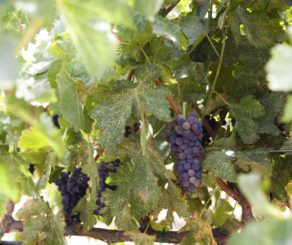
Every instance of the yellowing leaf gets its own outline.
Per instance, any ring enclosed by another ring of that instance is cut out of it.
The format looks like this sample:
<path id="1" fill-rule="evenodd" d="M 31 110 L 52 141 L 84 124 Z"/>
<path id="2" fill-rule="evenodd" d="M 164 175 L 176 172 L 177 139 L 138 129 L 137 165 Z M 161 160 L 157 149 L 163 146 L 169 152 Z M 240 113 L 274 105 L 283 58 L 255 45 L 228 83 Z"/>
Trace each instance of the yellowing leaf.
<path id="1" fill-rule="evenodd" d="M 19 140 L 18 144 L 20 148 L 24 150 L 37 151 L 48 146 L 48 144 L 47 140 L 43 135 L 43 134 L 34 128 L 31 128 L 31 129 L 23 131 L 19 139 Z"/>

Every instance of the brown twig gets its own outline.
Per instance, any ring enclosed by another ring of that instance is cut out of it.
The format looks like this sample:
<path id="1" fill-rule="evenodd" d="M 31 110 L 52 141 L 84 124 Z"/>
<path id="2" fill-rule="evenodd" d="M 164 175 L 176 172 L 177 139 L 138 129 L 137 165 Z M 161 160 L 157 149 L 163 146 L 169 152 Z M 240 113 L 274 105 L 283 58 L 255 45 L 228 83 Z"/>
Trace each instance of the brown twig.
<path id="1" fill-rule="evenodd" d="M 242 217 L 241 219 L 243 223 L 247 223 L 253 220 L 253 216 L 251 207 L 247 200 L 246 199 L 241 193 L 238 189 L 235 184 L 229 182 L 225 183 L 221 178 L 217 177 L 216 176 L 216 181 L 219 186 L 226 194 L 230 196 L 240 204 L 242 208 Z"/>
<path id="2" fill-rule="evenodd" d="M 178 0 L 172 4 L 168 7 L 167 8 L 165 11 L 164 17 L 165 16 L 167 16 L 175 7 L 180 1 L 181 0 Z"/>
<path id="3" fill-rule="evenodd" d="M 100 150 L 99 150 L 94 158 L 95 163 L 96 162 L 104 152 L 104 150 L 102 149 Z"/>
<path id="4" fill-rule="evenodd" d="M 88 231 L 84 231 L 81 225 L 76 224 L 71 226 L 66 227 L 66 236 L 72 236 L 70 235 L 78 236 L 82 236 L 89 237 L 104 241 L 110 243 L 121 242 L 132 241 L 132 239 L 126 235 L 123 230 L 111 230 L 99 228 L 94 228 Z M 146 234 L 156 236 L 156 242 L 161 242 L 162 241 L 166 243 L 179 243 L 187 236 L 189 232 L 185 232 L 169 231 L 164 232 L 156 231 L 152 229 L 147 229 Z M 217 229 L 213 229 L 213 234 L 216 241 L 218 245 L 224 245 L 228 237 L 228 234 L 221 230 Z M 16 221 L 12 221 L 18 224 L 17 225 L 13 225 L 14 229 L 8 230 L 5 232 L 18 231 L 23 231 L 22 221 Z M 20 244 L 22 243 L 17 243 Z"/>
<path id="5" fill-rule="evenodd" d="M 22 230 L 22 222 L 18 221 L 15 220 L 12 216 L 12 214 L 14 210 L 14 204 L 11 200 L 7 202 L 6 208 L 6 212 L 3 218 L 0 223 L 0 230 L 4 232 L 4 233 L 9 232 L 15 230 Z"/>
<path id="6" fill-rule="evenodd" d="M 134 69 L 130 70 L 130 71 L 127 77 L 127 80 L 130 80 L 128 81 L 132 80 L 133 76 L 135 72 L 135 70 Z"/>

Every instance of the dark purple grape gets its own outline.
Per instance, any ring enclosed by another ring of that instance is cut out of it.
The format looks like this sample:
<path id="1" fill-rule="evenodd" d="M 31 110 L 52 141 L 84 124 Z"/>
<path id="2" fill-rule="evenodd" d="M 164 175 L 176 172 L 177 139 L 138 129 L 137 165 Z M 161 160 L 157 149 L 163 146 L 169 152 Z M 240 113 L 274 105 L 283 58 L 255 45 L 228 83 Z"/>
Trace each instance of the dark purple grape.
<path id="1" fill-rule="evenodd" d="M 86 191 L 89 186 L 88 184 L 89 178 L 86 174 L 82 173 L 81 168 L 75 168 L 72 174 L 70 176 L 70 172 L 62 172 L 60 178 L 55 181 L 55 183 L 58 187 L 59 191 L 61 192 L 63 208 L 65 219 L 66 222 L 70 222 L 74 220 L 80 223 L 79 214 L 75 215 L 72 215 L 72 211 L 81 198 L 85 195 Z"/>
<path id="2" fill-rule="evenodd" d="M 191 164 L 187 163 L 185 163 L 184 166 L 184 170 L 187 171 L 190 169 L 191 169 Z"/>
<path id="3" fill-rule="evenodd" d="M 189 169 L 188 172 L 189 177 L 190 176 L 194 176 L 195 175 L 195 171 L 193 169 Z"/>
<path id="4" fill-rule="evenodd" d="M 54 126 L 58 128 L 59 130 L 60 128 L 59 120 L 59 116 L 60 115 L 57 114 L 53 115 L 52 119 Z"/>
<path id="5" fill-rule="evenodd" d="M 35 165 L 34 164 L 30 164 L 28 169 L 31 174 L 34 174 L 35 169 Z"/>
<path id="6" fill-rule="evenodd" d="M 184 122 L 182 126 L 184 130 L 185 129 L 187 129 L 185 130 L 190 129 L 190 123 L 188 122 Z"/>
<path id="7" fill-rule="evenodd" d="M 140 122 L 135 122 L 133 125 L 134 134 L 135 133 L 137 133 L 140 129 L 141 125 Z"/>
<path id="8" fill-rule="evenodd" d="M 133 133 L 138 133 L 138 130 L 139 132 L 141 126 L 140 122 L 135 122 L 132 127 L 130 126 L 126 126 L 125 128 L 124 137 L 128 138 L 126 137 L 128 137 Z"/>
<path id="9" fill-rule="evenodd" d="M 175 143 L 178 145 L 182 145 L 183 143 L 183 141 L 181 137 L 177 137 L 179 138 L 176 138 Z"/>

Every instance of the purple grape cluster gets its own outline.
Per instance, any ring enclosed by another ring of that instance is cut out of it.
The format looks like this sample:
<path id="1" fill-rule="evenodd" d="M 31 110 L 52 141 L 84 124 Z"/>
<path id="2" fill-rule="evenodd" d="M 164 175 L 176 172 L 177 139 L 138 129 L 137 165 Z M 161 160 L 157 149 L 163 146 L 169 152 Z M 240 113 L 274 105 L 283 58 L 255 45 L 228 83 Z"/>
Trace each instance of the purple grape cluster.
<path id="1" fill-rule="evenodd" d="M 74 220 L 80 223 L 79 214 L 75 215 L 72 215 L 72 211 L 80 199 L 84 196 L 89 185 L 88 186 L 89 177 L 81 171 L 81 168 L 75 168 L 72 174 L 70 176 L 70 172 L 62 172 L 60 178 L 55 181 L 55 183 L 58 187 L 59 191 L 61 192 L 63 209 L 66 223 L 68 221 Z"/>
<path id="2" fill-rule="evenodd" d="M 197 186 L 201 185 L 201 172 L 202 158 L 204 157 L 204 153 L 200 141 L 203 136 L 202 124 L 198 119 L 195 113 L 190 113 L 186 120 L 184 119 L 182 115 L 177 115 L 175 119 L 168 124 L 165 133 L 165 137 L 167 141 L 171 144 L 171 150 L 176 156 L 175 169 L 179 184 L 181 188 L 185 193 L 189 193 L 195 190 Z"/>
<path id="3" fill-rule="evenodd" d="M 139 132 L 141 126 L 140 122 L 135 122 L 131 128 L 131 126 L 127 126 L 125 127 L 125 131 L 124 135 L 126 138 L 129 137 L 133 132 L 134 134 L 138 133 L 138 130 Z"/>
<path id="4" fill-rule="evenodd" d="M 119 159 L 117 159 L 110 162 L 101 162 L 98 170 L 99 180 L 99 189 L 97 194 L 98 198 L 96 202 L 97 206 L 98 206 L 94 213 L 97 215 L 100 215 L 100 212 L 103 207 L 105 207 L 105 205 L 102 201 L 102 194 L 107 188 L 113 190 L 114 190 L 118 187 L 116 186 L 107 184 L 106 181 L 107 177 L 111 174 L 110 173 L 116 172 L 116 171 L 119 166 L 121 162 Z"/>

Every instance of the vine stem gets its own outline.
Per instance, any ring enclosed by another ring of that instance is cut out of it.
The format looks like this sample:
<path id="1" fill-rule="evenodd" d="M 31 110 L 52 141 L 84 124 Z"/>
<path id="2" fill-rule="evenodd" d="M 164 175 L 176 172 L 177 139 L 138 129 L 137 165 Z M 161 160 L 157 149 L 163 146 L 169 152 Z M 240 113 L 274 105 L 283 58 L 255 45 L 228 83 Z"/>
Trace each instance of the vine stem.
<path id="1" fill-rule="evenodd" d="M 68 231 L 64 234 L 67 236 L 80 236 L 89 237 L 104 241 L 110 243 L 133 241 L 130 237 L 125 234 L 125 231 L 121 230 L 113 230 L 98 228 L 94 228 L 88 231 L 84 230 L 80 224 L 72 224 L 74 225 L 67 226 L 65 230 Z M 156 236 L 156 241 L 159 242 L 163 239 L 163 242 L 170 243 L 180 243 L 189 233 L 188 231 L 184 232 L 170 231 L 162 232 L 154 230 L 150 228 L 145 231 L 146 234 Z M 217 229 L 213 229 L 213 235 L 218 245 L 224 245 L 228 237 L 228 234 L 221 232 Z M 6 228 L 6 232 L 11 232 L 16 231 L 23 232 L 23 225 L 21 221 L 16 221 L 14 220 L 8 231 Z M 15 244 L 19 245 L 23 243 L 20 242 L 12 243 L 6 242 L 4 244 Z"/>
<path id="2" fill-rule="evenodd" d="M 205 109 L 203 114 L 204 116 L 206 115 L 207 105 L 213 92 L 215 91 L 216 86 L 220 73 L 222 67 L 224 54 L 225 50 L 227 35 L 227 31 L 228 29 L 226 25 L 227 15 L 226 13 L 224 20 L 223 25 L 222 25 L 224 29 L 222 30 L 222 34 L 223 36 L 221 49 L 220 53 L 219 60 L 215 75 L 214 79 L 209 92 L 207 98 Z M 228 11 L 228 10 L 230 6 L 230 0 L 227 5 L 226 11 Z M 211 41 L 210 37 L 208 40 Z M 211 44 L 212 46 L 212 41 Z"/>

